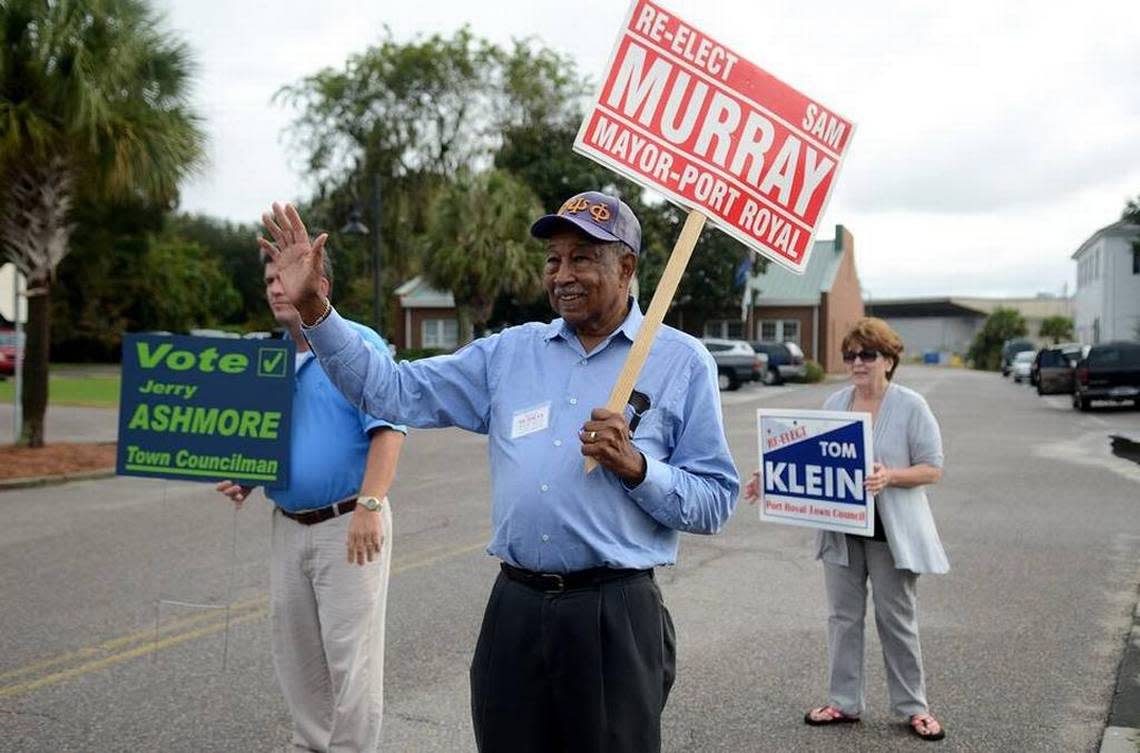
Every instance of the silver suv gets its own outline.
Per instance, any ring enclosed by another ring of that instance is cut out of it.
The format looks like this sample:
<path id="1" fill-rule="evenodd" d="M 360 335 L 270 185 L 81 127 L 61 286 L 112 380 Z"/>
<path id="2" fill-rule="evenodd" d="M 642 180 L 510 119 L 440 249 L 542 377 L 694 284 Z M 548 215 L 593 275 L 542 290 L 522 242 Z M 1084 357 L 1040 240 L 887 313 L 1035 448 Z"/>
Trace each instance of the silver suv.
<path id="1" fill-rule="evenodd" d="M 704 338 L 701 341 L 711 353 L 717 366 L 719 390 L 737 390 L 743 383 L 752 381 L 767 371 L 767 356 L 755 352 L 747 341 Z"/>

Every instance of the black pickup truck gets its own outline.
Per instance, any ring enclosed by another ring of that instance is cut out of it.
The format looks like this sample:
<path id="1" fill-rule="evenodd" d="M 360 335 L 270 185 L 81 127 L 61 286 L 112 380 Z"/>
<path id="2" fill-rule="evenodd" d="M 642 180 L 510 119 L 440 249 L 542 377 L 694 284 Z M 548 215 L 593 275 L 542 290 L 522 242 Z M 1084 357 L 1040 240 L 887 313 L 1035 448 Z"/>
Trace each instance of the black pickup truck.
<path id="1" fill-rule="evenodd" d="M 1084 411 L 1089 410 L 1092 400 L 1105 400 L 1117 402 L 1131 401 L 1140 407 L 1140 342 L 1126 341 L 1115 341 L 1092 346 L 1087 355 L 1076 366 L 1073 400 L 1074 408 Z"/>

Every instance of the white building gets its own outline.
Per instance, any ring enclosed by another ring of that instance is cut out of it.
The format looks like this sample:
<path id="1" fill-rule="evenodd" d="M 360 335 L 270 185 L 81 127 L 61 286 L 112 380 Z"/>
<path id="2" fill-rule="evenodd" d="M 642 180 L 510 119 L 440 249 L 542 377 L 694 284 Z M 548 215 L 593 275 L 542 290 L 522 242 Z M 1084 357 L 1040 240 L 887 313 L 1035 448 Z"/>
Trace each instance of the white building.
<path id="1" fill-rule="evenodd" d="M 1091 344 L 1117 339 L 1140 340 L 1140 253 L 1133 246 L 1133 242 L 1140 240 L 1140 225 L 1128 223 L 1122 220 L 1099 230 L 1083 243 L 1071 257 L 1077 262 L 1077 290 L 1075 298 L 1075 334 L 1078 341 Z"/>

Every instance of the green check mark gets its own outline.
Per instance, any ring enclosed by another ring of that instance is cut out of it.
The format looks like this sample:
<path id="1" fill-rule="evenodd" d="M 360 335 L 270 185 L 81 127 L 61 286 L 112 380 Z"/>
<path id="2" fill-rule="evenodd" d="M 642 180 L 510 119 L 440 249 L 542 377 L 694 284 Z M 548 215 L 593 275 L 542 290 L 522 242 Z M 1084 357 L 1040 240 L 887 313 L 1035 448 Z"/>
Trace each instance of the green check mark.
<path id="1" fill-rule="evenodd" d="M 259 354 L 258 365 L 258 376 L 282 377 L 286 375 L 284 367 L 286 350 L 282 348 L 260 348 L 258 354 Z"/>

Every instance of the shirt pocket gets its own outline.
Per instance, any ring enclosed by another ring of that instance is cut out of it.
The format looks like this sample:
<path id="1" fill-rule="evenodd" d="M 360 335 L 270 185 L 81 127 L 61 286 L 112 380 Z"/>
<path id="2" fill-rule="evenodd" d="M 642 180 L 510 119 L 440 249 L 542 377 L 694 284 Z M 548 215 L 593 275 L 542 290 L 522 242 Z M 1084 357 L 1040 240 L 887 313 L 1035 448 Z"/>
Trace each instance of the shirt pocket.
<path id="1" fill-rule="evenodd" d="M 660 460 L 664 460 L 668 458 L 672 444 L 672 423 L 666 411 L 656 408 L 650 408 L 642 413 L 633 432 L 633 443 L 637 448 L 648 456 Z"/>

